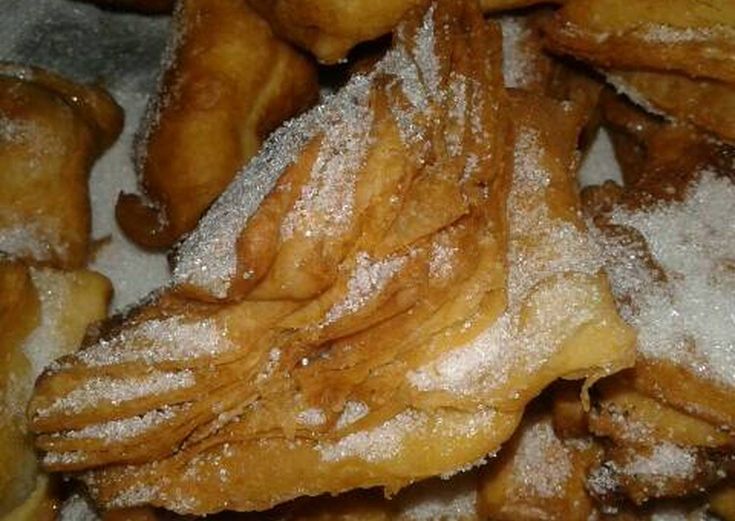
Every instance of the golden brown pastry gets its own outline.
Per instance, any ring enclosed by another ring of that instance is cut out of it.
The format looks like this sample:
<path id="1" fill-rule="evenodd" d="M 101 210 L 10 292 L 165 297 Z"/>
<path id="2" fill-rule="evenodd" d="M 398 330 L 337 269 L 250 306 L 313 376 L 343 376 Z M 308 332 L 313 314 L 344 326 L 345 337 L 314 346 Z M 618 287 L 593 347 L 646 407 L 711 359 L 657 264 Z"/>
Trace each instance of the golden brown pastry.
<path id="1" fill-rule="evenodd" d="M 601 459 L 601 448 L 589 435 L 578 438 L 562 438 L 555 431 L 549 408 L 533 407 L 526 415 L 521 425 L 512 438 L 503 448 L 496 459 L 490 462 L 483 470 L 479 488 L 479 507 L 484 519 L 520 521 L 552 520 L 586 521 L 597 514 L 596 506 L 586 490 L 587 472 Z"/>
<path id="2" fill-rule="evenodd" d="M 151 248 L 166 248 L 195 226 L 202 214 L 226 187 L 238 171 L 258 150 L 263 139 L 277 126 L 315 101 L 318 89 L 315 66 L 287 44 L 274 37 L 266 22 L 262 20 L 242 0 L 183 0 L 175 14 L 168 58 L 158 91 L 150 104 L 139 133 L 135 154 L 143 195 L 122 194 L 116 207 L 116 217 L 123 231 L 138 244 Z"/>
<path id="3" fill-rule="evenodd" d="M 581 67 L 571 65 L 555 58 L 544 50 L 542 28 L 554 11 L 548 9 L 537 9 L 525 14 L 503 14 L 497 17 L 503 31 L 503 71 L 506 86 L 542 94 L 561 101 L 571 101 L 584 114 L 585 124 L 579 139 L 580 151 L 585 154 L 593 142 L 600 124 L 599 103 L 604 83 L 591 75 Z"/>
<path id="4" fill-rule="evenodd" d="M 87 182 L 89 172 L 94 161 L 117 137 L 122 127 L 122 111 L 108 94 L 100 87 L 79 85 L 54 74 L 40 69 L 10 64 L 0 64 L 0 187 L 0 252 L 30 262 L 64 268 L 77 268 L 85 266 L 89 252 L 90 230 L 90 207 Z"/>
<path id="5" fill-rule="evenodd" d="M 690 0 L 643 0 L 632 2 L 625 0 L 571 0 L 564 3 L 546 29 L 548 44 L 554 51 L 566 53 L 605 68 L 680 72 L 694 78 L 703 77 L 735 84 L 735 5 L 729 0 L 713 0 L 705 2 L 694 2 Z"/>
<path id="6" fill-rule="evenodd" d="M 608 500 L 621 492 L 637 503 L 656 497 L 687 495 L 706 489 L 733 471 L 735 416 L 732 397 L 735 390 L 733 302 L 732 296 L 733 274 L 731 267 L 735 238 L 728 216 L 735 199 L 735 185 L 733 181 L 732 150 L 707 140 L 688 129 L 659 123 L 637 127 L 646 143 L 638 165 L 625 189 L 609 184 L 589 189 L 585 195 L 586 209 L 595 220 L 613 289 L 624 318 L 638 330 L 638 359 L 633 370 L 624 375 L 617 375 L 600 384 L 600 407 L 590 416 L 591 428 L 597 434 L 609 437 L 612 442 L 606 453 L 607 461 L 594 474 L 592 488 L 598 496 Z M 676 142 L 678 147 L 662 146 Z"/>
<path id="7" fill-rule="evenodd" d="M 577 136 L 584 119 L 573 104 L 520 95 L 509 100 L 502 84 L 499 27 L 487 24 L 474 2 L 443 1 L 407 16 L 392 48 L 370 73 L 356 76 L 325 103 L 277 131 L 211 209 L 178 251 L 173 285 L 109 326 L 76 355 L 62 359 L 40 379 L 29 411 L 46 469 L 75 472 L 104 508 L 151 504 L 184 513 L 266 509 L 295 497 L 379 486 L 390 493 L 426 477 L 454 473 L 479 463 L 512 434 L 527 402 L 558 377 L 594 380 L 631 364 L 633 335 L 618 316 L 599 261 L 581 220 L 574 178 Z"/>
<path id="8" fill-rule="evenodd" d="M 607 80 L 620 92 L 645 109 L 655 114 L 663 115 L 667 118 L 691 124 L 711 133 L 721 140 L 735 144 L 735 86 L 715 80 L 693 79 L 678 74 L 646 71 L 621 71 L 606 72 Z"/>
<path id="9" fill-rule="evenodd" d="M 624 183 L 628 187 L 634 187 L 640 182 L 647 193 L 652 193 L 658 198 L 666 198 L 686 187 L 694 172 L 709 168 L 720 170 L 730 168 L 734 151 L 732 147 L 713 140 L 707 135 L 684 123 L 668 121 L 650 114 L 608 90 L 602 97 L 601 105 L 603 122 L 614 144 L 616 157 L 621 167 Z"/>
<path id="10" fill-rule="evenodd" d="M 682 411 L 664 401 L 648 396 L 636 388 L 629 375 L 620 374 L 600 383 L 597 388 L 599 397 L 590 415 L 590 428 L 595 435 L 607 437 L 610 442 L 605 452 L 604 462 L 590 473 L 589 488 L 602 501 L 614 504 L 622 493 L 638 505 L 653 498 L 685 496 L 699 493 L 711 487 L 735 468 L 732 457 L 735 446 L 735 437 L 717 425 Z M 659 386 L 671 386 L 675 384 L 659 378 Z"/>
<path id="11" fill-rule="evenodd" d="M 356 490 L 336 497 L 326 496 L 293 503 L 275 510 L 272 517 L 288 521 L 426 521 L 436 519 L 452 521 L 477 521 L 481 519 L 476 509 L 477 495 L 477 471 L 469 471 L 447 479 L 435 478 L 415 484 L 402 490 L 393 497 L 387 498 L 378 490 Z M 229 515 L 228 521 L 244 521 L 248 518 Z"/>
<path id="12" fill-rule="evenodd" d="M 731 521 L 735 520 L 735 485 L 731 482 L 725 484 L 712 492 L 709 498 L 710 509 L 725 521 Z"/>
<path id="13" fill-rule="evenodd" d="M 375 39 L 393 31 L 402 17 L 411 10 L 428 5 L 428 0 L 327 0 L 248 0 L 253 7 L 270 22 L 276 32 L 314 54 L 320 62 L 330 64 L 339 62 L 345 59 L 349 51 L 357 44 Z M 486 12 L 513 9 L 540 3 L 539 0 L 480 0 L 481 7 Z"/>
<path id="14" fill-rule="evenodd" d="M 58 498 L 52 481 L 47 474 L 41 472 L 37 474 L 35 485 L 30 491 L 23 501 L 14 508 L 9 511 L 5 511 L 0 514 L 3 521 L 56 521 L 59 504 Z"/>
<path id="15" fill-rule="evenodd" d="M 0 260 L 0 391 L 2 399 L 0 411 L 0 516 L 17 508 L 15 515 L 43 510 L 47 486 L 45 479 L 39 476 L 32 441 L 28 433 L 25 411 L 36 378 L 48 364 L 58 357 L 73 351 L 77 348 L 89 323 L 104 318 L 111 291 L 110 283 L 101 275 L 88 271 L 61 272 L 56 270 L 28 268 L 19 263 Z"/>
<path id="16" fill-rule="evenodd" d="M 588 420 L 589 406 L 582 401 L 584 394 L 579 382 L 569 381 L 555 382 L 551 392 L 552 400 L 550 408 L 554 431 L 561 440 L 567 439 L 582 438 L 589 436 Z"/>

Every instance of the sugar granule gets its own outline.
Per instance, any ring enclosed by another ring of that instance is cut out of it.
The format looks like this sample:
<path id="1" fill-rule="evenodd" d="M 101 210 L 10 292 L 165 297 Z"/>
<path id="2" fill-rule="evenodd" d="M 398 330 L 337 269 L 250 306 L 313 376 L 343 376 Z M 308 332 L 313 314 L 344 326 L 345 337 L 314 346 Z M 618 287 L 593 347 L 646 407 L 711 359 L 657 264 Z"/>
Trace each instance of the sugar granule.
<path id="1" fill-rule="evenodd" d="M 390 257 L 379 260 L 373 260 L 365 251 L 357 254 L 355 267 L 347 285 L 347 291 L 343 298 L 332 306 L 325 315 L 324 326 L 335 322 L 345 316 L 358 311 L 375 296 L 381 292 L 390 281 L 403 267 L 407 260 L 405 256 Z"/>
<path id="2" fill-rule="evenodd" d="M 526 428 L 521 435 L 515 460 L 513 466 L 513 478 L 516 484 L 532 495 L 544 498 L 558 497 L 563 493 L 567 480 L 571 477 L 572 467 L 568 450 L 556 436 L 550 419 L 543 419 Z"/>
<path id="3" fill-rule="evenodd" d="M 234 346 L 227 336 L 227 331 L 213 319 L 206 319 L 193 322 L 186 322 L 180 317 L 174 316 L 169 318 L 148 320 L 121 332 L 109 339 L 101 339 L 95 344 L 75 355 L 78 360 L 89 366 L 103 366 L 129 362 L 156 363 L 154 362 L 184 360 L 216 355 L 229 350 Z"/>
<path id="4" fill-rule="evenodd" d="M 623 315 L 638 331 L 639 350 L 643 356 L 670 361 L 685 366 L 699 376 L 735 387 L 735 270 L 732 263 L 735 258 L 735 224 L 730 217 L 735 201 L 735 183 L 704 171 L 698 182 L 690 186 L 684 201 L 658 205 L 641 211 L 615 210 L 611 217 L 613 223 L 634 228 L 643 235 L 653 256 L 668 275 L 668 282 L 660 283 L 652 279 L 650 271 L 626 245 L 608 239 L 605 244 L 608 257 L 608 270 L 615 293 L 633 298 L 632 306 L 623 306 Z"/>
<path id="5" fill-rule="evenodd" d="M 392 458 L 397 455 L 401 448 L 405 437 L 408 433 L 413 432 L 425 424 L 426 418 L 424 414 L 414 410 L 406 410 L 382 424 L 368 431 L 361 431 L 350 434 L 334 443 L 322 443 L 318 447 L 322 459 L 327 462 L 342 460 L 346 458 L 357 458 L 370 462 L 376 462 Z"/>
<path id="6" fill-rule="evenodd" d="M 111 377 L 96 377 L 86 381 L 81 387 L 74 388 L 67 394 L 57 399 L 46 408 L 37 410 L 37 416 L 43 417 L 53 413 L 79 413 L 85 410 L 94 408 L 106 403 L 117 405 L 146 396 L 154 396 L 193 386 L 196 381 L 190 369 L 178 372 L 163 372 L 153 371 L 148 374 L 130 379 L 118 379 Z"/>

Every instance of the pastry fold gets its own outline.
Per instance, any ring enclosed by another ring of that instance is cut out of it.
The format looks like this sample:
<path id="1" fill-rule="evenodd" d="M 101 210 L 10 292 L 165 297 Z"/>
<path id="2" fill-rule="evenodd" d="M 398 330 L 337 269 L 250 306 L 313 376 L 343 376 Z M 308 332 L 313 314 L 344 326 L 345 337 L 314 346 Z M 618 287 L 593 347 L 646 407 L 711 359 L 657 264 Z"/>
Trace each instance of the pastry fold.
<path id="1" fill-rule="evenodd" d="M 336 497 L 326 496 L 296 501 L 274 510 L 270 515 L 284 521 L 414 521 L 434 519 L 445 519 L 453 521 L 478 521 L 482 519 L 477 510 L 477 493 L 478 471 L 463 472 L 448 479 L 435 478 L 417 483 L 400 491 L 397 495 L 387 499 L 379 490 L 358 490 L 349 492 Z M 231 521 L 245 521 L 245 516 L 237 517 L 233 515 Z"/>
<path id="2" fill-rule="evenodd" d="M 19 516 L 47 510 L 43 505 L 47 490 L 46 477 L 39 474 L 33 444 L 28 432 L 25 409 L 32 392 L 35 379 L 49 363 L 58 357 L 75 350 L 81 341 L 89 324 L 105 317 L 107 304 L 111 295 L 111 285 L 102 275 L 86 270 L 63 272 L 46 268 L 29 268 L 17 262 L 0 261 L 0 387 L 0 396 L 3 405 L 0 409 L 0 516 L 12 511 Z"/>
<path id="3" fill-rule="evenodd" d="M 588 481 L 590 490 L 602 503 L 615 504 L 624 496 L 638 505 L 655 498 L 691 496 L 710 489 L 735 469 L 732 456 L 735 445 L 735 437 L 715 424 L 688 413 L 664 400 L 656 398 L 638 389 L 635 383 L 637 368 L 601 382 L 597 390 L 599 395 L 590 414 L 590 429 L 597 436 L 607 438 L 604 457 L 597 467 L 591 470 Z M 673 383 L 657 374 L 658 385 L 671 387 Z"/>
<path id="4" fill-rule="evenodd" d="M 618 316 L 598 256 L 580 218 L 575 182 L 577 136 L 585 119 L 577 105 L 519 93 L 507 94 L 502 82 L 499 27 L 486 23 L 475 2 L 442 1 L 408 15 L 397 31 L 393 47 L 371 72 L 357 75 L 325 103 L 281 128 L 219 199 L 179 250 L 173 285 L 109 326 L 77 354 L 62 359 L 40 379 L 29 412 L 46 469 L 75 472 L 104 507 L 151 504 L 186 513 L 266 509 L 296 497 L 379 486 L 390 493 L 426 477 L 457 472 L 480 462 L 512 435 L 528 401 L 558 377 L 594 380 L 632 364 L 634 335 Z"/>
<path id="5" fill-rule="evenodd" d="M 555 51 L 566 53 L 605 68 L 678 72 L 694 78 L 707 78 L 735 85 L 735 6 L 728 0 L 716 0 L 705 2 L 692 2 L 688 0 L 645 0 L 634 2 L 623 0 L 572 0 L 564 3 L 546 28 L 548 45 Z"/>
<path id="6" fill-rule="evenodd" d="M 236 0 L 183 0 L 174 14 L 172 34 L 158 90 L 150 102 L 138 133 L 135 149 L 135 158 L 142 194 L 121 194 L 116 207 L 117 220 L 126 235 L 140 245 L 153 249 L 167 248 L 195 227 L 200 217 L 227 186 L 237 172 L 258 150 L 270 131 L 314 102 L 318 91 L 315 66 L 304 56 L 274 36 L 269 26 L 244 2 Z"/>
<path id="7" fill-rule="evenodd" d="M 596 67 L 618 91 L 649 112 L 696 126 L 713 134 L 720 139 L 732 143 L 735 136 L 735 6 L 727 0 L 703 3 L 684 0 L 669 2 L 650 0 L 632 3 L 619 0 L 567 1 L 544 25 L 547 47 L 555 52 L 571 55 Z"/>
<path id="8" fill-rule="evenodd" d="M 90 207 L 87 184 L 89 171 L 97 157 L 114 142 L 122 128 L 123 115 L 121 109 L 101 87 L 80 85 L 41 69 L 11 64 L 0 64 L 0 205 L 0 252 L 28 262 L 68 269 L 83 267 L 88 262 L 90 236 Z"/>
<path id="9" fill-rule="evenodd" d="M 351 49 L 361 43 L 376 39 L 391 32 L 396 28 L 402 17 L 412 9 L 419 8 L 428 4 L 427 0 L 294 0 L 247 0 L 271 24 L 276 32 L 314 54 L 320 62 L 330 64 L 337 63 L 345 59 Z M 540 3 L 540 0 L 480 0 L 481 9 L 486 12 L 516 9 Z"/>
<path id="10" fill-rule="evenodd" d="M 593 229 L 607 257 L 606 266 L 623 317 L 638 330 L 638 357 L 635 368 L 601 383 L 599 402 L 589 420 L 592 431 L 611 440 L 603 465 L 593 473 L 592 490 L 605 501 L 613 501 L 621 492 L 638 504 L 651 498 L 689 495 L 710 487 L 733 471 L 734 411 L 732 397 L 735 390 L 733 303 L 731 288 L 735 280 L 730 267 L 735 239 L 728 216 L 735 200 L 731 149 L 688 129 L 643 118 L 622 136 L 640 145 L 637 157 L 627 165 L 626 188 L 609 184 L 585 190 L 585 209 L 597 225 Z M 622 127 L 636 120 L 623 110 L 609 112 Z"/>
<path id="11" fill-rule="evenodd" d="M 542 410 L 538 406 L 530 408 L 512 439 L 505 445 L 496 459 L 483 469 L 478 490 L 479 509 L 483 519 L 522 521 L 531 521 L 541 519 L 551 521 L 556 520 L 585 521 L 597 515 L 596 506 L 586 490 L 587 473 L 601 459 L 602 451 L 600 444 L 588 436 L 566 438 L 557 434 L 550 409 Z"/>
<path id="12" fill-rule="evenodd" d="M 621 93 L 646 110 L 654 114 L 663 115 L 668 119 L 693 125 L 712 134 L 721 140 L 730 143 L 735 143 L 735 86 L 717 80 L 693 79 L 683 75 L 663 72 L 608 70 L 606 74 L 608 81 Z"/>

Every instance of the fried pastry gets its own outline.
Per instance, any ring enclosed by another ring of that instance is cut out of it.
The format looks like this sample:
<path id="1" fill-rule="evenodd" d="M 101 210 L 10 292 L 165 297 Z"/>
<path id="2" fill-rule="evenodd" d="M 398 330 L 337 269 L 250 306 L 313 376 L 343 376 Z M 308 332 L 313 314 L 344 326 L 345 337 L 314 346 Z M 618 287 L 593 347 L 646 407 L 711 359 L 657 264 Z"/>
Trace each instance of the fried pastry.
<path id="1" fill-rule="evenodd" d="M 579 138 L 580 150 L 584 155 L 595 140 L 600 123 L 599 102 L 604 84 L 580 68 L 554 58 L 544 51 L 542 27 L 553 11 L 545 9 L 538 9 L 524 15 L 514 14 L 507 14 L 497 17 L 503 31 L 503 70 L 506 87 L 522 89 L 546 95 L 558 100 L 573 102 L 584 115 L 586 122 Z"/>
<path id="2" fill-rule="evenodd" d="M 709 498 L 710 510 L 725 521 L 731 521 L 735 520 L 735 485 L 731 482 L 725 484 L 712 492 Z"/>
<path id="3" fill-rule="evenodd" d="M 0 200 L 0 252 L 30 262 L 64 268 L 77 268 L 85 266 L 89 252 L 90 230 L 90 205 L 88 195 L 87 178 L 93 162 L 116 138 L 122 127 L 122 111 L 105 91 L 99 87 L 79 85 L 42 69 L 0 63 Z"/>
<path id="4" fill-rule="evenodd" d="M 640 183 L 644 189 L 659 198 L 666 198 L 681 191 L 692 178 L 692 173 L 706 169 L 725 170 L 730 168 L 735 151 L 732 147 L 721 143 L 691 126 L 677 122 L 671 122 L 646 112 L 608 90 L 601 97 L 601 109 L 603 122 L 614 144 L 616 157 L 621 167 L 625 187 L 634 188 Z M 586 196 L 597 190 L 592 189 Z M 606 189 L 599 192 L 605 195 Z"/>
<path id="5" fill-rule="evenodd" d="M 589 436 L 563 439 L 555 431 L 550 410 L 536 407 L 528 411 L 521 425 L 512 438 L 503 448 L 497 458 L 483 469 L 479 489 L 479 507 L 484 519 L 517 521 L 554 520 L 585 521 L 597 515 L 597 508 L 585 490 L 587 474 L 590 468 L 601 459 L 602 448 Z"/>
<path id="6" fill-rule="evenodd" d="M 0 361 L 0 391 L 3 395 L 0 416 L 0 514 L 6 514 L 17 507 L 16 515 L 26 512 L 43 510 L 46 485 L 44 478 L 39 478 L 32 441 L 28 435 L 25 408 L 31 395 L 35 379 L 48 364 L 58 357 L 76 349 L 89 323 L 104 318 L 111 291 L 110 283 L 102 276 L 89 271 L 62 272 L 49 269 L 28 268 L 19 263 L 0 261 L 0 344 L 2 351 Z"/>
<path id="7" fill-rule="evenodd" d="M 708 78 L 735 85 L 735 5 L 729 0 L 715 0 L 704 2 L 693 2 L 689 0 L 643 0 L 632 2 L 625 0 L 571 0 L 564 3 L 546 28 L 548 44 L 554 51 L 569 54 L 604 68 L 679 72 L 694 78 Z"/>
<path id="8" fill-rule="evenodd" d="M 248 0 L 253 7 L 270 22 L 276 32 L 314 54 L 320 62 L 330 64 L 339 62 L 345 59 L 349 51 L 357 44 L 375 39 L 393 31 L 401 18 L 412 9 L 427 5 L 428 0 L 380 0 L 376 1 L 334 0 Z M 481 7 L 486 12 L 513 9 L 541 3 L 539 0 L 480 0 Z"/>
<path id="9" fill-rule="evenodd" d="M 677 409 L 663 401 L 649 396 L 637 390 L 630 374 L 620 374 L 598 384 L 599 398 L 590 414 L 590 428 L 595 435 L 606 437 L 610 442 L 605 452 L 604 462 L 590 473 L 589 488 L 601 501 L 611 504 L 618 503 L 621 493 L 638 505 L 653 498 L 686 496 L 696 494 L 711 487 L 735 468 L 735 462 L 732 457 L 735 446 L 735 437 L 716 425 Z"/>
<path id="10" fill-rule="evenodd" d="M 241 0 L 184 0 L 175 14 L 168 58 L 157 94 L 152 98 L 138 135 L 135 153 L 142 194 L 121 194 L 116 209 L 116 217 L 125 234 L 140 245 L 150 248 L 166 248 L 195 226 L 202 214 L 227 186 L 237 172 L 258 150 L 263 139 L 277 126 L 315 101 L 318 90 L 315 67 L 308 59 L 274 36 L 268 25 Z"/>
<path id="11" fill-rule="evenodd" d="M 369 74 L 359 74 L 322 105 L 280 129 L 214 205 L 178 251 L 173 285 L 92 339 L 78 354 L 62 359 L 40 379 L 29 412 L 46 469 L 76 473 L 104 508 L 150 504 L 185 513 L 266 509 L 295 497 L 379 486 L 391 493 L 415 481 L 475 466 L 512 434 L 527 402 L 558 377 L 594 380 L 631 364 L 634 336 L 618 316 L 597 256 L 581 222 L 574 178 L 577 138 L 583 119 L 573 105 L 520 94 L 509 99 L 503 86 L 499 27 L 486 23 L 474 2 L 444 1 L 410 15 L 397 32 L 394 46 Z"/>
<path id="12" fill-rule="evenodd" d="M 678 74 L 644 71 L 608 71 L 606 75 L 609 82 L 620 92 L 645 109 L 655 114 L 663 115 L 667 118 L 691 124 L 711 133 L 723 141 L 735 143 L 735 86 L 714 80 L 693 79 Z"/>
<path id="13" fill-rule="evenodd" d="M 273 517 L 287 521 L 426 521 L 436 519 L 451 521 L 480 521 L 476 506 L 477 496 L 477 471 L 470 471 L 446 479 L 436 478 L 415 484 L 401 491 L 395 497 L 387 498 L 378 490 L 357 490 L 335 497 L 322 497 L 307 500 L 275 510 Z M 233 515 L 226 521 L 246 521 Z"/>
<path id="14" fill-rule="evenodd" d="M 678 142 L 678 148 L 665 147 L 667 153 L 647 155 L 651 149 L 647 145 L 642 163 L 628 187 L 622 188 L 609 184 L 590 189 L 584 198 L 586 209 L 596 221 L 600 244 L 607 253 L 607 268 L 623 317 L 638 330 L 638 359 L 634 370 L 602 384 L 600 409 L 590 417 L 593 431 L 609 437 L 613 442 L 606 456 L 609 460 L 595 473 L 594 488 L 601 497 L 621 491 L 637 503 L 653 497 L 685 495 L 704 489 L 732 472 L 735 417 L 732 399 L 735 386 L 733 360 L 734 343 L 732 286 L 735 237 L 728 216 L 735 200 L 731 151 L 683 128 L 664 124 L 641 129 L 648 145 Z"/>
<path id="15" fill-rule="evenodd" d="M 544 93 L 549 85 L 556 64 L 550 55 L 546 54 L 543 49 L 544 44 L 541 32 L 541 24 L 547 13 L 539 16 L 506 14 L 497 17 L 501 27 L 503 36 L 503 69 L 505 85 L 510 88 L 519 88 Z"/>

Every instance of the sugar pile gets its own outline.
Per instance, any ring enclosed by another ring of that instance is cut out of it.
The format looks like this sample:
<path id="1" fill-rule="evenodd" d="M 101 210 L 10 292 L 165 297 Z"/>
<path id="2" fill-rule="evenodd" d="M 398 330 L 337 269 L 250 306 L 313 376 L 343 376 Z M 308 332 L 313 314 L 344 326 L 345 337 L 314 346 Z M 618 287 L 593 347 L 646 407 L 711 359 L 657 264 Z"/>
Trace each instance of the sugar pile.
<path id="1" fill-rule="evenodd" d="M 622 314 L 638 331 L 639 351 L 645 357 L 667 360 L 685 366 L 699 376 L 735 387 L 735 267 L 735 224 L 730 217 L 735 202 L 735 183 L 704 171 L 700 180 L 691 186 L 684 202 L 658 205 L 642 211 L 630 211 L 620 208 L 612 214 L 612 223 L 636 229 L 644 236 L 652 254 L 667 274 L 668 281 L 660 284 L 650 276 L 650 270 L 627 248 L 616 241 L 603 239 L 609 256 L 608 270 L 615 293 L 619 296 L 632 296 L 632 303 L 623 307 Z"/>

